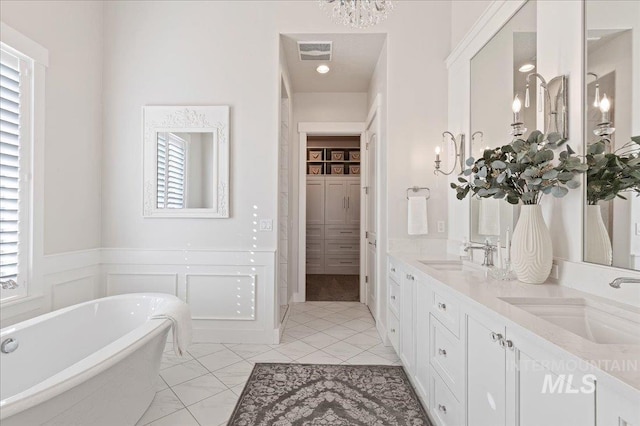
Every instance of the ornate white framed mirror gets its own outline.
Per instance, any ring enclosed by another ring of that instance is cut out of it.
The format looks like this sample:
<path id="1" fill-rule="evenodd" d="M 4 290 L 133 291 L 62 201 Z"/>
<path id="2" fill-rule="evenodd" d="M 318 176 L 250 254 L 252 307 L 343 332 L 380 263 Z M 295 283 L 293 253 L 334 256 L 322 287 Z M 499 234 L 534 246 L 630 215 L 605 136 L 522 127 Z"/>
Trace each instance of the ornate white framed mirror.
<path id="1" fill-rule="evenodd" d="M 229 106 L 144 106 L 143 111 L 143 173 L 144 177 L 143 192 L 143 216 L 148 217 L 207 218 L 229 218 Z"/>

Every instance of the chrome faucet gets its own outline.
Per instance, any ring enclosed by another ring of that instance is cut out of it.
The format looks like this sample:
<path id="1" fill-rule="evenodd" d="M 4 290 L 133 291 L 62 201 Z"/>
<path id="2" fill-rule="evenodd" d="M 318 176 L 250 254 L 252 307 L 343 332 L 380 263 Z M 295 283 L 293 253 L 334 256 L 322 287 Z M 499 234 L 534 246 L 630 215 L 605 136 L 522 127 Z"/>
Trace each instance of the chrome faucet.
<path id="1" fill-rule="evenodd" d="M 617 289 L 621 287 L 621 284 L 626 283 L 640 283 L 640 279 L 638 278 L 624 277 L 618 277 L 608 284 L 612 287 Z"/>
<path id="2" fill-rule="evenodd" d="M 7 290 L 14 289 L 18 287 L 18 283 L 14 280 L 12 279 L 11 279 L 4 281 L 0 281 L 0 287 L 5 290 Z"/>
<path id="3" fill-rule="evenodd" d="M 497 249 L 497 245 L 491 243 L 488 238 L 483 245 L 473 245 L 472 243 L 468 243 L 464 244 L 464 252 L 468 253 L 472 250 L 484 250 L 484 258 L 482 266 L 494 266 L 493 254 Z"/>

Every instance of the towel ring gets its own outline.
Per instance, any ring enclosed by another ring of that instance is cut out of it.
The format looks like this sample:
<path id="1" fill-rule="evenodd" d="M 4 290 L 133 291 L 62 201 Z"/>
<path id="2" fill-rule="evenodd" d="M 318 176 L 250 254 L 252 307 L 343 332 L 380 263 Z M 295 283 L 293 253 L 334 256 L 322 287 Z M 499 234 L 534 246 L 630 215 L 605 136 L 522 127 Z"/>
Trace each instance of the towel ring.
<path id="1" fill-rule="evenodd" d="M 414 186 L 406 189 L 406 195 L 407 201 L 409 198 L 409 191 L 411 191 L 414 193 L 416 193 L 420 191 L 427 191 L 426 200 L 430 199 L 430 189 L 427 187 L 422 187 Z"/>

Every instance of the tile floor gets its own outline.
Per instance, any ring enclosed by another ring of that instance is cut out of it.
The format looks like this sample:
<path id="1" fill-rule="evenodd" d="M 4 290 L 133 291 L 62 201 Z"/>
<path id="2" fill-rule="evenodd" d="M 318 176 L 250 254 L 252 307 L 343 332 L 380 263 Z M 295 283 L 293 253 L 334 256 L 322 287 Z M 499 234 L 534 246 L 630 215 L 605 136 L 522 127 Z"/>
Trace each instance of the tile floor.
<path id="1" fill-rule="evenodd" d="M 137 425 L 170 426 L 212 426 L 225 425 L 233 410 L 253 367 L 255 362 L 278 362 L 293 363 L 401 365 L 393 347 L 384 347 L 374 325 L 374 321 L 366 306 L 357 302 L 308 302 L 291 305 L 281 345 L 243 344 L 219 344 L 195 343 L 188 349 L 189 355 L 181 358 L 174 355 L 169 344 L 163 356 L 157 393 L 150 407 Z"/>

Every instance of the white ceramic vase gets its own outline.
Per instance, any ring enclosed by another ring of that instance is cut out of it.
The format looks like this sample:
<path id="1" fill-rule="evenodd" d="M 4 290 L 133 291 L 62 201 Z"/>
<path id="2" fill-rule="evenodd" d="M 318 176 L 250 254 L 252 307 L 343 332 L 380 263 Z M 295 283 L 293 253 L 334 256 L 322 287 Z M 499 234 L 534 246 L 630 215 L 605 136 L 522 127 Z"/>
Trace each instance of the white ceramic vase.
<path id="1" fill-rule="evenodd" d="M 612 244 L 602 217 L 601 205 L 587 205 L 586 215 L 585 250 L 585 261 L 605 265 L 612 265 Z"/>
<path id="2" fill-rule="evenodd" d="M 522 205 L 519 219 L 513 233 L 511 251 L 513 269 L 518 279 L 523 282 L 533 284 L 541 284 L 547 279 L 551 271 L 553 256 L 551 235 L 546 225 L 539 205 Z"/>

